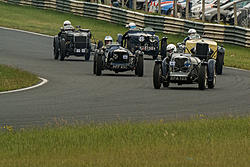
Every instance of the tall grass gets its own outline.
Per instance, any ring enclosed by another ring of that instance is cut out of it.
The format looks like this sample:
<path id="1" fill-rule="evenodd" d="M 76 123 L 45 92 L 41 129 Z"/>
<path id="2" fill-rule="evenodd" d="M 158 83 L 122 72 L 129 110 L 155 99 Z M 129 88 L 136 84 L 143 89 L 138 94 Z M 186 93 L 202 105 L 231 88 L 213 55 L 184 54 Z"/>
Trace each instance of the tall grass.
<path id="1" fill-rule="evenodd" d="M 40 128 L 12 130 L 7 128 L 0 130 L 0 166 L 8 167 L 21 166 L 33 167 L 46 166 L 54 167 L 73 166 L 86 166 L 101 167 L 106 166 L 110 167 L 125 166 L 134 167 L 143 166 L 181 166 L 236 167 L 248 167 L 250 164 L 250 117 L 244 118 L 238 118 L 220 119 L 212 120 L 201 117 L 200 119 L 186 122 L 178 122 L 166 123 L 163 121 L 149 123 L 143 122 L 139 123 L 123 122 L 106 124 L 66 125 L 60 125 L 60 123 L 55 126 L 51 126 Z"/>
<path id="2" fill-rule="evenodd" d="M 31 86 L 38 83 L 40 79 L 36 76 L 35 75 L 19 69 L 14 68 L 9 66 L 3 65 L 0 64 L 0 91 L 3 91 L 17 89 Z"/>

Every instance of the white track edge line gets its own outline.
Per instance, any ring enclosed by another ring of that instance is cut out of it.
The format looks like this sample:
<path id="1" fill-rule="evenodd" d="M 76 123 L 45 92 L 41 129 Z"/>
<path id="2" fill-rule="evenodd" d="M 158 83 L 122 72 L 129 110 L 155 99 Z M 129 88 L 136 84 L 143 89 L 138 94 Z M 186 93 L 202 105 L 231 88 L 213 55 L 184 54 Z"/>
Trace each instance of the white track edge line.
<path id="1" fill-rule="evenodd" d="M 250 72 L 250 70 L 244 69 L 243 69 L 232 67 L 225 66 L 225 68 L 236 70 L 248 72 Z"/>
<path id="2" fill-rule="evenodd" d="M 14 31 L 26 33 L 40 36 L 52 38 L 53 36 L 42 34 L 28 31 L 17 29 L 9 28 L 0 26 L 1 29 L 9 30 Z"/>
<path id="3" fill-rule="evenodd" d="M 41 86 L 47 83 L 48 81 L 49 80 L 39 77 L 40 80 L 42 80 L 42 82 L 33 86 L 25 88 L 13 90 L 8 91 L 0 92 L 0 96 L 2 94 L 14 93 L 17 92 L 24 91 L 36 88 Z"/>

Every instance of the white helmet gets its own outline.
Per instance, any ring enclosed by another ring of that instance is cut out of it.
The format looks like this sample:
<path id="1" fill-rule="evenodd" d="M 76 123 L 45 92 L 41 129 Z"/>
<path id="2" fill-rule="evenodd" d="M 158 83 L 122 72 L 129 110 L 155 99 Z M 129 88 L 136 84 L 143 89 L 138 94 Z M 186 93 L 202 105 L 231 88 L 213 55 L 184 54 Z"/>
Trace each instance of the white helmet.
<path id="1" fill-rule="evenodd" d="M 65 22 L 64 20 L 63 26 L 71 25 L 71 22 L 67 20 Z"/>
<path id="2" fill-rule="evenodd" d="M 105 45 L 109 44 L 113 42 L 113 38 L 110 36 L 106 36 L 104 39 L 104 41 Z"/>
<path id="3" fill-rule="evenodd" d="M 136 28 L 136 24 L 132 22 L 127 25 L 126 26 L 127 28 L 134 29 Z"/>
<path id="4" fill-rule="evenodd" d="M 189 35 L 194 34 L 196 34 L 196 30 L 194 29 L 189 29 L 188 33 Z"/>
<path id="5" fill-rule="evenodd" d="M 177 51 L 176 46 L 173 44 L 169 44 L 167 47 L 167 52 L 171 52 L 169 53 L 176 52 Z"/>

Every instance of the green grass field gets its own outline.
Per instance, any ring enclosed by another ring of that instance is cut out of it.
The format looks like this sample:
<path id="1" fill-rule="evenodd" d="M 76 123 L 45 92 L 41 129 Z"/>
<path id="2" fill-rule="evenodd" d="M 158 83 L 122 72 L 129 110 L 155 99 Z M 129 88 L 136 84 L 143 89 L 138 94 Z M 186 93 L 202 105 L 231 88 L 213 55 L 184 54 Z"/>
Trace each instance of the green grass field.
<path id="1" fill-rule="evenodd" d="M 36 76 L 28 72 L 18 69 L 8 66 L 0 64 L 0 92 L 3 91 L 11 90 L 28 87 L 36 84 L 41 80 Z"/>
<path id="2" fill-rule="evenodd" d="M 84 28 L 92 29 L 91 30 L 94 36 L 98 40 L 103 40 L 106 35 L 111 35 L 115 40 L 118 33 L 125 33 L 127 29 L 123 26 L 107 22 L 85 17 L 77 16 L 67 13 L 63 13 L 55 11 L 49 10 L 44 10 L 31 7 L 18 6 L 14 5 L 7 4 L 0 2 L 0 26 L 8 27 L 31 31 L 50 35 L 54 35 L 58 33 L 60 28 L 65 20 L 71 20 L 73 25 L 80 25 Z M 225 44 L 226 52 L 225 61 L 225 65 L 240 68 L 246 69 L 250 70 L 250 53 L 249 55 L 250 48 L 241 47 L 235 45 Z M 180 35 L 174 35 L 158 33 L 159 37 L 167 36 L 169 40 L 168 43 L 176 43 L 184 40 L 184 36 Z"/>
<path id="3" fill-rule="evenodd" d="M 81 167 L 85 166 L 98 167 L 146 167 L 144 166 L 153 167 L 167 167 L 165 166 L 177 167 L 250 167 L 250 117 L 244 118 L 227 118 L 212 120 L 206 119 L 204 115 L 200 115 L 196 120 L 190 121 L 168 122 L 161 121 L 149 123 L 149 122 L 136 123 L 126 122 L 121 122 L 106 124 L 84 124 L 67 125 L 66 121 L 61 120 L 57 120 L 55 125 L 41 128 L 13 130 L 13 127 L 8 126 L 0 128 L 0 167 L 7 167 Z"/>

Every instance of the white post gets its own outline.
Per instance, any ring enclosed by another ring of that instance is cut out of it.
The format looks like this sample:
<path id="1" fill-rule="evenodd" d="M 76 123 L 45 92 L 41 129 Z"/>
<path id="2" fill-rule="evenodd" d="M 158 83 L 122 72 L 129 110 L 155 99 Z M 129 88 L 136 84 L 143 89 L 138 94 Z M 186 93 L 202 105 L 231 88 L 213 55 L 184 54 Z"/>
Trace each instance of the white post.
<path id="1" fill-rule="evenodd" d="M 189 4 L 190 0 L 186 0 L 186 19 L 189 19 Z"/>

